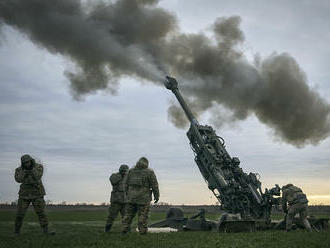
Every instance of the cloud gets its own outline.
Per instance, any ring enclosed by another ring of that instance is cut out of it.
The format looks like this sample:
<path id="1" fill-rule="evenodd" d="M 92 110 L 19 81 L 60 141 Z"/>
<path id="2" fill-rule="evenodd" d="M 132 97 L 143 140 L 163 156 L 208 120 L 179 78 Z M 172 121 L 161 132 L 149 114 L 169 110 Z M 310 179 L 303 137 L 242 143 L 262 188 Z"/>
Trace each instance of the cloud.
<path id="1" fill-rule="evenodd" d="M 214 199 L 209 198 L 210 193 L 194 162 L 187 138 L 183 130 L 177 130 L 166 122 L 167 97 L 166 90 L 144 82 L 141 86 L 135 78 L 123 76 L 114 86 L 118 94 L 109 98 L 109 91 L 95 93 L 86 97 L 84 101 L 73 101 L 70 97 L 67 82 L 62 73 L 66 70 L 75 73 L 74 66 L 59 53 L 50 54 L 40 43 L 32 43 L 26 39 L 27 34 L 19 33 L 8 26 L 3 26 L 5 40 L 0 48 L 0 151 L 0 175 L 1 201 L 17 199 L 18 184 L 14 182 L 13 172 L 19 162 L 19 157 L 22 153 L 29 152 L 41 159 L 45 164 L 44 181 L 49 199 L 56 201 L 103 202 L 108 201 L 110 190 L 108 179 L 110 173 L 117 170 L 120 163 L 134 164 L 139 156 L 144 153 L 150 159 L 160 181 L 162 197 L 172 203 L 215 203 Z M 218 91 L 221 96 L 222 84 L 212 84 L 212 81 L 196 79 L 186 80 L 183 75 L 179 82 L 183 93 L 195 113 L 200 115 L 200 123 L 206 122 L 206 116 L 214 117 L 219 126 L 226 123 L 217 133 L 225 138 L 228 150 L 232 155 L 240 158 L 244 171 L 259 172 L 264 186 L 271 187 L 276 183 L 294 182 L 300 185 L 310 194 L 320 195 L 330 193 L 327 187 L 329 138 L 317 146 L 307 146 L 300 150 L 291 147 L 282 142 L 274 143 L 269 137 L 270 129 L 255 118 L 256 112 L 247 111 L 247 116 L 244 115 L 245 105 L 242 110 L 234 105 L 232 111 L 226 107 L 230 100 L 225 98 L 224 103 L 198 101 L 199 93 L 193 90 L 195 86 L 200 90 L 209 83 L 213 88 L 209 92 Z M 268 59 L 262 58 L 258 66 L 247 62 L 242 53 L 239 62 L 243 65 L 236 68 L 247 68 L 243 72 L 239 72 L 237 77 L 243 77 L 246 73 L 252 78 L 260 73 L 262 63 Z M 269 65 L 277 65 L 275 57 L 283 60 L 302 74 L 294 74 L 304 77 L 302 70 L 289 55 L 280 53 L 269 56 Z M 241 24 L 246 23 L 247 18 L 243 16 L 240 25 L 237 17 L 232 19 L 229 26 L 239 32 Z M 211 47 L 216 46 L 215 37 L 205 39 Z M 191 188 L 198 190 L 203 197 L 195 199 Z M 316 72 L 307 66 L 308 75 L 322 71 L 319 66 Z M 240 116 L 246 118 L 244 122 L 232 124 Z M 325 99 L 327 95 L 323 85 L 319 91 Z M 204 35 L 176 33 L 199 38 Z M 318 64 L 314 61 L 325 54 L 316 55 L 310 64 Z M 233 35 L 233 40 L 241 40 L 239 33 Z M 252 38 L 248 33 L 244 32 L 245 40 Z M 273 47 L 275 43 L 267 43 L 267 50 Z M 250 80 L 245 87 L 249 88 L 255 80 Z M 314 80 L 305 80 L 306 85 L 316 81 L 314 76 Z M 308 86 L 309 93 L 317 91 Z M 282 85 L 263 85 L 269 88 Z M 244 96 L 244 90 L 235 92 Z M 216 20 L 221 23 L 229 18 Z M 277 37 L 279 33 L 273 33 L 272 38 Z M 282 66 L 274 66 L 281 71 Z M 266 75 L 273 73 L 267 69 Z M 194 19 L 201 23 L 205 20 Z M 255 104 L 252 100 L 249 108 Z M 270 26 L 266 19 L 264 24 Z M 262 88 L 254 93 L 262 92 Z M 225 116 L 219 111 L 225 111 Z M 232 47 L 238 52 L 237 47 Z M 89 190 L 88 185 L 93 185 Z"/>
<path id="2" fill-rule="evenodd" d="M 217 18 L 212 26 L 213 37 L 210 38 L 203 34 L 186 34 L 179 31 L 175 15 L 164 9 L 157 6 L 158 1 L 120 0 L 108 3 L 98 2 L 87 7 L 76 0 L 59 0 L 52 2 L 37 0 L 27 2 L 22 0 L 6 0 L 1 3 L 0 18 L 3 22 L 16 28 L 27 35 L 32 41 L 54 53 L 59 53 L 71 59 L 77 66 L 76 72 L 66 71 L 65 74 L 70 81 L 71 92 L 77 100 L 83 95 L 101 90 L 107 90 L 113 93 L 117 92 L 119 79 L 123 76 L 131 76 L 158 84 L 169 70 L 182 81 L 180 87 L 197 115 L 212 110 L 215 116 L 219 115 L 216 105 L 221 105 L 232 113 L 230 121 L 243 120 L 253 113 L 264 123 L 273 129 L 277 139 L 299 147 L 309 144 L 317 144 L 329 136 L 330 130 L 329 114 L 330 106 L 317 92 L 309 87 L 305 74 L 292 56 L 286 53 L 274 54 L 259 61 L 257 65 L 249 63 L 237 46 L 244 42 L 244 34 L 240 28 L 241 18 L 237 16 Z M 172 105 L 168 111 L 171 121 L 178 127 L 184 127 L 186 122 L 178 108 Z M 222 119 L 214 122 L 219 125 L 226 120 Z"/>

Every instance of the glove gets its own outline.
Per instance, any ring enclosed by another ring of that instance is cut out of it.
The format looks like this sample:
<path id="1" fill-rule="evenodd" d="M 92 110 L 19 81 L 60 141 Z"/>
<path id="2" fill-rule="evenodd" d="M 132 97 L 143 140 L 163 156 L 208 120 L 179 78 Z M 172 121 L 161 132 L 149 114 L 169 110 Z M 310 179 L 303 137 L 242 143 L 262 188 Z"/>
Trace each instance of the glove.
<path id="1" fill-rule="evenodd" d="M 154 199 L 154 202 L 155 204 L 158 203 L 159 199 Z"/>

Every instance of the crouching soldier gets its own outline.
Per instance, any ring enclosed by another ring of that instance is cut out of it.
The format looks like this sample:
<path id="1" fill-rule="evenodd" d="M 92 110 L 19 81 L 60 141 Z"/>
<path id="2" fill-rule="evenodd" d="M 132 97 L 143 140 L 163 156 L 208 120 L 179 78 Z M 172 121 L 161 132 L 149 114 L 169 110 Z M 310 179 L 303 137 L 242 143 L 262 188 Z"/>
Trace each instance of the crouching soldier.
<path id="1" fill-rule="evenodd" d="M 282 205 L 283 211 L 287 214 L 286 219 L 286 230 L 289 231 L 291 230 L 293 221 L 295 215 L 299 213 L 299 216 L 305 227 L 308 231 L 312 231 L 310 224 L 307 218 L 307 214 L 308 202 L 306 195 L 303 193 L 301 189 L 297 187 L 292 184 L 288 184 L 282 187 Z"/>
<path id="2" fill-rule="evenodd" d="M 30 155 L 26 154 L 21 157 L 21 166 L 15 170 L 15 178 L 16 182 L 21 183 L 19 192 L 19 196 L 17 208 L 17 212 L 15 222 L 15 233 L 19 234 L 22 226 L 24 217 L 29 206 L 31 202 L 35 211 L 38 216 L 41 228 L 45 234 L 55 234 L 55 232 L 49 232 L 48 227 L 48 219 L 45 213 L 45 203 L 44 199 L 45 191 L 43 184 L 41 180 L 43 173 L 43 165 L 36 163 L 34 159 Z"/>
<path id="3" fill-rule="evenodd" d="M 125 180 L 125 191 L 127 200 L 126 211 L 123 221 L 122 233 L 125 234 L 130 230 L 130 226 L 134 217 L 138 212 L 138 229 L 141 234 L 146 234 L 148 229 L 147 227 L 148 223 L 148 215 L 150 207 L 150 202 L 152 199 L 152 192 L 154 197 L 155 203 L 157 203 L 159 199 L 159 192 L 157 179 L 153 171 L 148 168 L 148 161 L 145 157 L 141 157 L 134 168 L 130 169 L 127 176 Z"/>
<path id="4" fill-rule="evenodd" d="M 124 164 L 120 166 L 119 171 L 118 173 L 113 173 L 110 177 L 109 179 L 112 186 L 112 189 L 110 201 L 109 214 L 107 219 L 105 228 L 105 232 L 109 232 L 110 231 L 114 221 L 118 215 L 119 211 L 123 220 L 123 218 L 125 213 L 125 204 L 124 193 L 123 180 L 127 174 L 129 167 Z"/>

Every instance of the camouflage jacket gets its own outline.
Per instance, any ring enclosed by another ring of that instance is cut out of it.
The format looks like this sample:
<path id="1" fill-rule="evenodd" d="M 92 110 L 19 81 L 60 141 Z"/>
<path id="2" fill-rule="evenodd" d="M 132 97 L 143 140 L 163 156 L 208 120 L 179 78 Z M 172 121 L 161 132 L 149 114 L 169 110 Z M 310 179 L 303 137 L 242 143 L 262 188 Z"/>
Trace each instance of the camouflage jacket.
<path id="1" fill-rule="evenodd" d="M 141 164 L 137 164 L 134 168 L 130 169 L 127 176 L 124 181 L 126 197 L 127 203 L 138 204 L 149 204 L 152 199 L 152 192 L 155 199 L 159 200 L 159 193 L 158 182 L 154 171 Z"/>
<path id="2" fill-rule="evenodd" d="M 113 173 L 110 177 L 109 179 L 112 186 L 112 189 L 110 201 L 112 203 L 125 203 L 124 194 L 124 190 L 123 181 L 124 177 L 118 172 L 119 173 Z"/>
<path id="3" fill-rule="evenodd" d="M 287 204 L 292 205 L 300 203 L 305 204 L 309 203 L 308 202 L 306 195 L 303 193 L 301 189 L 291 184 L 289 184 L 282 188 L 282 203 L 283 209 L 285 212 L 287 208 Z"/>
<path id="4" fill-rule="evenodd" d="M 15 171 L 15 178 L 16 182 L 21 183 L 19 193 L 19 197 L 25 199 L 33 199 L 42 197 L 46 194 L 45 191 L 43 184 L 41 180 L 43 173 L 43 166 L 40 164 L 35 164 L 35 165 L 32 170 L 23 170 L 23 168 L 22 167 L 18 167 Z"/>

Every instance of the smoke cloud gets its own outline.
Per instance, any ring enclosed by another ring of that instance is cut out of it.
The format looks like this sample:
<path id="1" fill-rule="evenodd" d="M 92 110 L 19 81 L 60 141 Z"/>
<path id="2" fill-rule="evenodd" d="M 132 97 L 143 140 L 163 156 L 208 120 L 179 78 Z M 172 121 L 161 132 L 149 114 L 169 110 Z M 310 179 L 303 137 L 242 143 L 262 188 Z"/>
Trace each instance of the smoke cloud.
<path id="1" fill-rule="evenodd" d="M 131 76 L 143 81 L 159 84 L 169 72 L 178 78 L 183 93 L 192 109 L 197 116 L 210 110 L 215 124 L 220 125 L 229 121 L 243 120 L 253 113 L 263 123 L 272 128 L 279 139 L 299 147 L 309 144 L 316 144 L 330 135 L 330 106 L 317 92 L 309 87 L 306 76 L 293 57 L 288 54 L 274 54 L 254 64 L 248 62 L 238 47 L 244 42 L 244 35 L 239 27 L 241 20 L 238 16 L 216 19 L 212 27 L 214 37 L 210 38 L 202 34 L 186 34 L 179 31 L 176 18 L 172 13 L 157 6 L 158 0 L 121 0 L 85 5 L 78 0 L 56 0 L 52 1 L 36 0 L 0 0 L 0 21 L 17 29 L 25 34 L 36 44 L 47 49 L 51 52 L 66 56 L 76 64 L 76 71 L 66 71 L 65 74 L 69 80 L 72 93 L 75 98 L 101 90 L 108 90 L 115 94 L 120 76 Z M 187 121 L 177 104 L 171 104 L 168 111 L 170 120 L 178 127 L 186 127 Z M 231 113 L 230 117 L 221 119 L 223 108 Z"/>

